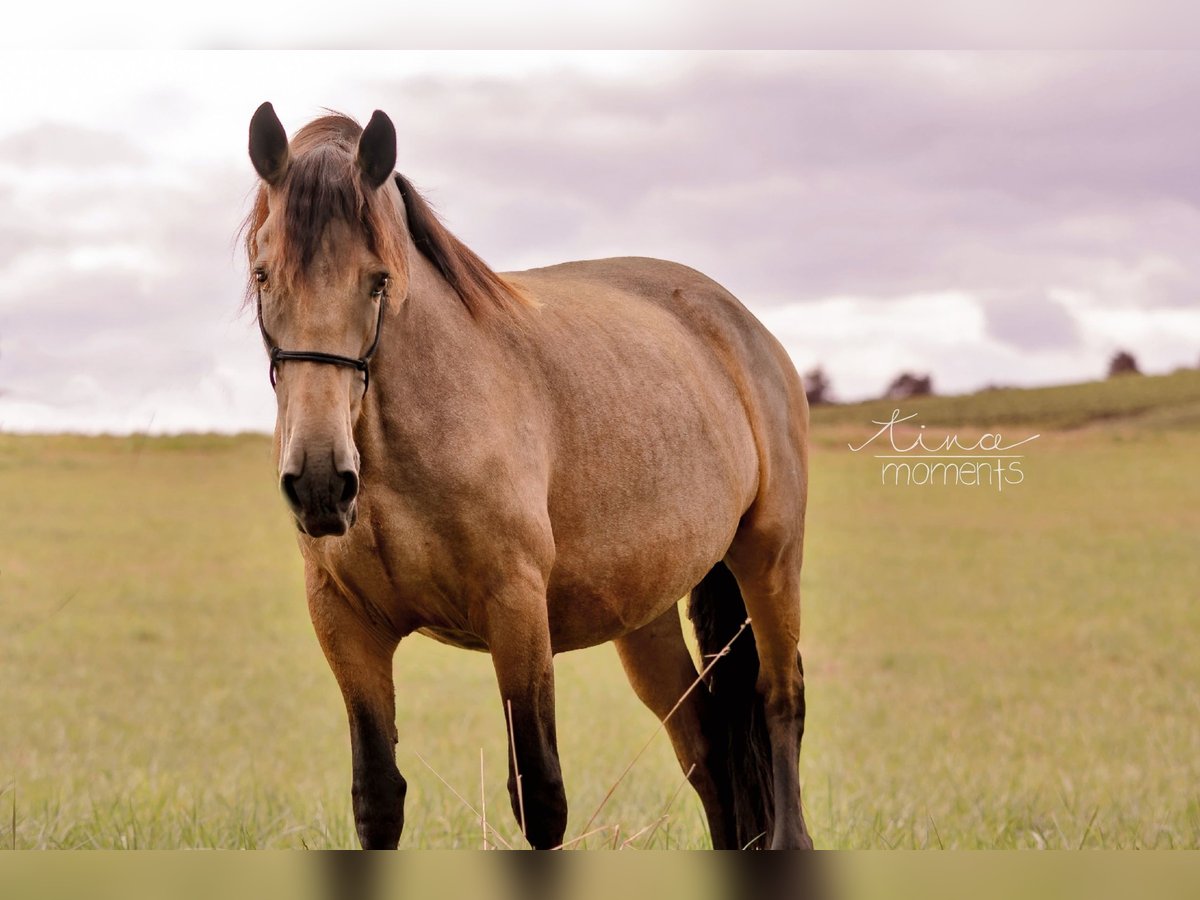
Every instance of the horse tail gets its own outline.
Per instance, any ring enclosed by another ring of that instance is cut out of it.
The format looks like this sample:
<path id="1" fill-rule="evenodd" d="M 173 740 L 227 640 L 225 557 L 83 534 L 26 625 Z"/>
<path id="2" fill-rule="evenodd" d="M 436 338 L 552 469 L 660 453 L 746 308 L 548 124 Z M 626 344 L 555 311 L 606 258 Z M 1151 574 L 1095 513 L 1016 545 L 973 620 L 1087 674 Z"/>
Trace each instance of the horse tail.
<path id="1" fill-rule="evenodd" d="M 702 666 L 709 666 L 716 654 L 725 653 L 712 667 L 707 680 L 711 698 L 713 728 L 709 735 L 718 779 L 724 774 L 731 789 L 736 841 L 740 848 L 764 847 L 769 844 L 773 828 L 774 808 L 771 750 L 763 701 L 756 688 L 759 667 L 758 652 L 752 627 L 748 626 L 734 639 L 747 620 L 747 611 L 737 582 L 725 563 L 719 561 L 690 594 L 688 611 L 702 656 Z"/>

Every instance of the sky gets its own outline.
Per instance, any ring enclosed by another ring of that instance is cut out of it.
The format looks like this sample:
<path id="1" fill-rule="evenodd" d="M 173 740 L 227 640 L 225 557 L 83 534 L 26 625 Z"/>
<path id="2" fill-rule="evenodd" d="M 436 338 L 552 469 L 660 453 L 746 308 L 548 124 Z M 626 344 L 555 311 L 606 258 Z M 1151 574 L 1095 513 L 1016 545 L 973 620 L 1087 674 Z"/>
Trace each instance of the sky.
<path id="1" fill-rule="evenodd" d="M 1195 173 L 1200 154 L 1200 57 L 1188 52 L 757 52 L 233 51 L 171 49 L 163 52 L 66 50 L 0 54 L 0 77 L 9 88 L 0 116 L 0 431 L 269 431 L 275 414 L 260 337 L 240 305 L 245 269 L 234 238 L 256 180 L 246 155 L 246 128 L 256 105 L 270 99 L 290 133 L 328 106 L 365 121 L 376 107 L 388 112 L 399 130 L 399 167 L 436 206 L 451 229 L 500 271 L 624 253 L 676 259 L 708 273 L 737 295 L 784 343 L 801 372 L 821 365 L 842 400 L 877 396 L 900 370 L 930 372 L 940 393 L 1099 378 L 1116 349 L 1129 349 L 1148 373 L 1200 365 L 1200 182 Z"/>

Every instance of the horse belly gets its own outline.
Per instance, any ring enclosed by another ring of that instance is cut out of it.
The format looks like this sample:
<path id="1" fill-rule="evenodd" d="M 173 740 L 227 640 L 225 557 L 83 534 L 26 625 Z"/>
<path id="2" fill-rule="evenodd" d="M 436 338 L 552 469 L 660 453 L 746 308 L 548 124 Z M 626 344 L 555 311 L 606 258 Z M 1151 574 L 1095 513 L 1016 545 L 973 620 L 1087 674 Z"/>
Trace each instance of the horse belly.
<path id="1" fill-rule="evenodd" d="M 584 537 L 566 536 L 556 527 L 556 559 L 547 590 L 552 643 L 556 652 L 596 645 L 621 637 L 653 621 L 687 594 L 724 555 L 733 539 L 743 510 L 733 495 L 718 497 L 706 492 L 692 492 L 674 498 L 671 511 L 639 509 L 614 517 Z"/>

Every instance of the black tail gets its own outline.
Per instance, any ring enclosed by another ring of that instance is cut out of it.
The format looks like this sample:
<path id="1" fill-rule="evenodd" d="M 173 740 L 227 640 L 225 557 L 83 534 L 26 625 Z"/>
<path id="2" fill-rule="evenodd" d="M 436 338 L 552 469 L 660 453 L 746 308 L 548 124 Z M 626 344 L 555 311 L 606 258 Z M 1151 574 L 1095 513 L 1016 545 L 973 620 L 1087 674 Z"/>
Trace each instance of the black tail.
<path id="1" fill-rule="evenodd" d="M 731 788 L 736 837 L 739 848 L 765 847 L 770 844 L 774 814 L 771 750 L 763 703 L 756 689 L 759 666 L 757 649 L 752 627 L 748 627 L 729 647 L 727 655 L 713 666 L 708 681 L 715 711 L 714 750 L 726 767 Z M 690 594 L 689 611 L 705 667 L 732 640 L 748 617 L 737 581 L 724 563 L 719 562 Z"/>

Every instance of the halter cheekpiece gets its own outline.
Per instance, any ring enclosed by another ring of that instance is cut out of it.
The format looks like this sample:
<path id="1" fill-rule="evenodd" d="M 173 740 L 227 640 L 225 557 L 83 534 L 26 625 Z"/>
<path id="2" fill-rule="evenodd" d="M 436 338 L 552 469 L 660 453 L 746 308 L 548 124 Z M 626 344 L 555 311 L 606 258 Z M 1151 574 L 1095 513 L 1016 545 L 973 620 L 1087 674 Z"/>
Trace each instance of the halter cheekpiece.
<path id="1" fill-rule="evenodd" d="M 369 364 L 378 347 L 381 335 L 387 296 L 388 279 L 385 279 L 378 295 L 379 309 L 375 330 L 374 339 L 362 357 L 356 358 L 318 351 L 304 350 L 285 350 L 276 345 L 266 330 L 262 313 L 262 290 L 257 291 L 257 315 L 260 331 L 269 353 L 269 376 L 272 387 L 276 387 L 276 371 L 279 364 L 284 361 L 302 361 L 341 366 L 355 369 L 364 375 L 363 391 L 365 395 L 370 383 L 370 373 Z"/>

